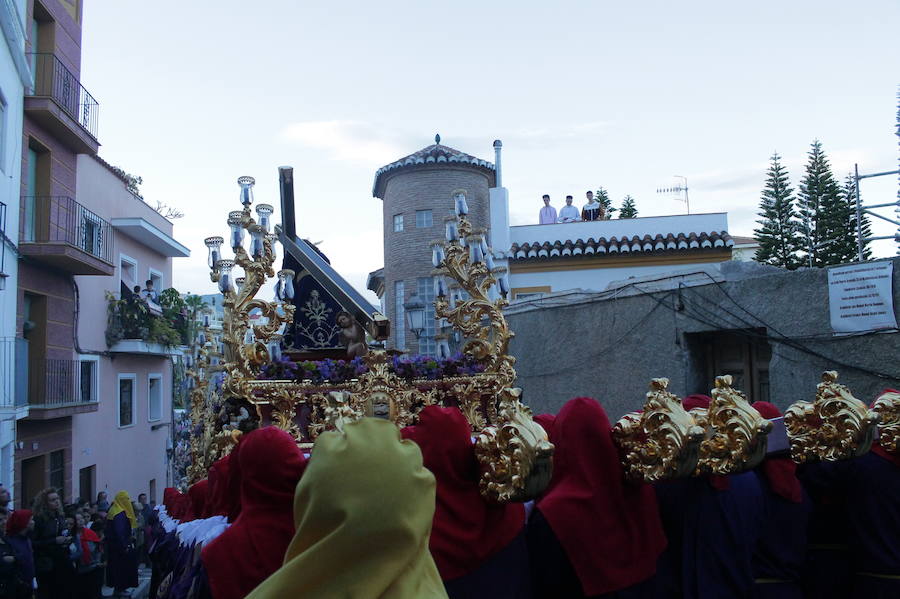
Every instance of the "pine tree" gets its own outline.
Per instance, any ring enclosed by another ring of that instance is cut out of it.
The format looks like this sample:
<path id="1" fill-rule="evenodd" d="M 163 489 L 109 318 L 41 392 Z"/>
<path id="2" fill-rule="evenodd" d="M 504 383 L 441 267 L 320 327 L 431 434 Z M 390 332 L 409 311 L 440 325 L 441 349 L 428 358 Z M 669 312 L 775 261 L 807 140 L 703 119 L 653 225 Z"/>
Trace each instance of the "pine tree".
<path id="1" fill-rule="evenodd" d="M 839 263 L 835 258 L 841 251 L 837 248 L 832 249 L 833 244 L 840 243 L 841 228 L 840 217 L 845 214 L 845 208 L 841 206 L 842 195 L 841 190 L 833 175 L 829 162 L 818 139 L 813 141 L 809 154 L 805 174 L 798 188 L 798 211 L 801 225 L 802 249 L 805 253 L 803 260 L 806 264 L 819 267 Z"/>
<path id="2" fill-rule="evenodd" d="M 848 238 L 846 243 L 845 258 L 844 262 L 853 262 L 859 259 L 858 235 L 861 227 L 863 238 L 871 236 L 871 221 L 864 211 L 859 223 L 857 223 L 856 206 L 856 181 L 853 173 L 848 173 L 845 179 L 842 191 L 843 198 L 847 205 L 847 210 L 849 218 L 849 227 L 852 239 Z M 872 253 L 868 246 L 870 242 L 863 240 L 863 259 L 866 260 L 870 259 Z"/>
<path id="3" fill-rule="evenodd" d="M 781 157 L 774 152 L 767 174 L 767 179 L 761 197 L 758 223 L 760 227 L 754 231 L 760 246 L 755 255 L 754 259 L 759 262 L 793 270 L 801 264 L 797 252 L 802 244 L 800 228 L 794 203 L 793 193 L 786 168 L 780 163 Z"/>
<path id="4" fill-rule="evenodd" d="M 595 199 L 600 203 L 603 208 L 603 220 L 609 220 L 612 216 L 612 212 L 616 211 L 616 208 L 613 208 L 608 192 L 601 185 L 595 193 Z"/>
<path id="5" fill-rule="evenodd" d="M 638 215 L 634 199 L 630 195 L 626 195 L 622 202 L 619 219 L 629 219 L 636 218 Z"/>

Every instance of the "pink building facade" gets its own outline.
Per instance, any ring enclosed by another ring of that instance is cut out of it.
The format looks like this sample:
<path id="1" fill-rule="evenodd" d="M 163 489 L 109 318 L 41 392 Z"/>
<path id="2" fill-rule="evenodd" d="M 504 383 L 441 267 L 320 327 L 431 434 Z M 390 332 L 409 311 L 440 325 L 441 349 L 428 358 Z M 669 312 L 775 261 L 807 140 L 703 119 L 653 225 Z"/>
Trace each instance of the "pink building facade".
<path id="1" fill-rule="evenodd" d="M 108 346 L 106 335 L 108 325 L 108 297 L 120 297 L 121 288 L 145 287 L 146 280 L 152 280 L 156 291 L 171 287 L 173 258 L 190 255 L 188 250 L 173 238 L 173 225 L 126 189 L 124 183 L 102 160 L 83 154 L 77 160 L 77 195 L 92 212 L 103 215 L 110 223 L 114 239 L 113 255 L 116 272 L 111 276 L 76 276 L 79 309 L 77 333 L 81 361 L 96 361 L 98 411 L 72 416 L 72 460 L 73 496 L 88 497 L 105 490 L 111 495 L 123 488 L 134 498 L 143 491 L 152 499 L 161 500 L 162 490 L 170 482 L 167 452 L 170 442 L 172 414 L 173 358 L 178 350 L 138 339 L 122 339 Z"/>
<path id="2" fill-rule="evenodd" d="M 160 291 L 171 284 L 172 257 L 188 255 L 188 250 L 172 239 L 172 224 L 130 193 L 122 179 L 97 157 L 99 105 L 80 81 L 82 2 L 73 0 L 27 0 L 25 51 L 34 75 L 34 87 L 25 93 L 21 169 L 16 335 L 25 349 L 17 374 L 24 378 L 23 417 L 16 422 L 16 447 L 14 461 L 16 506 L 28 506 L 36 493 L 48 486 L 60 487 L 66 502 L 76 497 L 93 498 L 98 491 L 126 489 L 133 494 L 156 491 L 158 500 L 166 483 L 166 450 L 171 427 L 172 350 L 136 339 L 107 344 L 107 294 L 119 295 L 123 281 L 132 287 L 152 278 Z"/>

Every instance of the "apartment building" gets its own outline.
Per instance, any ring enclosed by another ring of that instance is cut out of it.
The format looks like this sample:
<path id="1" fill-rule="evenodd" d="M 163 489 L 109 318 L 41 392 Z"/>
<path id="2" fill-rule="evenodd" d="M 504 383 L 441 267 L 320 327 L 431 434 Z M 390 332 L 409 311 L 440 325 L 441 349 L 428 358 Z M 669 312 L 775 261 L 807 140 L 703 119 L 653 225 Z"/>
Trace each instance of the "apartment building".
<path id="1" fill-rule="evenodd" d="M 13 461 L 16 418 L 26 412 L 16 402 L 17 386 L 25 382 L 16 373 L 17 352 L 21 353 L 25 349 L 21 339 L 16 339 L 16 292 L 18 276 L 17 259 L 19 237 L 18 227 L 24 92 L 33 86 L 31 70 L 25 54 L 25 28 L 26 0 L 0 0 L 0 23 L 5 43 L 0 44 L 0 265 L 0 482 L 10 489 L 13 484 Z"/>
<path id="2" fill-rule="evenodd" d="M 73 0 L 28 0 L 25 50 L 34 75 L 34 87 L 25 94 L 22 142 L 17 336 L 24 340 L 23 360 L 16 367 L 27 383 L 21 387 L 28 414 L 18 422 L 15 462 L 16 504 L 27 504 L 36 493 L 48 485 L 61 488 L 66 499 L 94 496 L 98 490 L 124 488 L 133 493 L 153 491 L 165 482 L 166 441 L 169 429 L 172 370 L 169 357 L 178 341 L 169 335 L 164 343 L 154 343 L 166 330 L 157 314 L 124 312 L 127 326 L 122 327 L 122 283 L 132 288 L 154 278 L 157 291 L 171 284 L 171 258 L 189 253 L 172 238 L 172 225 L 128 190 L 125 180 L 98 157 L 99 105 L 80 80 L 82 2 Z"/>

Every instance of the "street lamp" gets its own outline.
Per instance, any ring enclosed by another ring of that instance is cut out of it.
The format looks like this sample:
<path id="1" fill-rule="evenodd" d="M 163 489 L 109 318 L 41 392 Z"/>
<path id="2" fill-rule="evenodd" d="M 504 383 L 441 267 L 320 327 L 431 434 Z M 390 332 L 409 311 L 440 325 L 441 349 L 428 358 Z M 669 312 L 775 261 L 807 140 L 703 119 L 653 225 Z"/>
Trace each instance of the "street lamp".
<path id="1" fill-rule="evenodd" d="M 409 329 L 414 335 L 417 340 L 421 334 L 425 329 L 425 304 L 417 294 L 413 294 L 403 305 L 406 316 Z"/>

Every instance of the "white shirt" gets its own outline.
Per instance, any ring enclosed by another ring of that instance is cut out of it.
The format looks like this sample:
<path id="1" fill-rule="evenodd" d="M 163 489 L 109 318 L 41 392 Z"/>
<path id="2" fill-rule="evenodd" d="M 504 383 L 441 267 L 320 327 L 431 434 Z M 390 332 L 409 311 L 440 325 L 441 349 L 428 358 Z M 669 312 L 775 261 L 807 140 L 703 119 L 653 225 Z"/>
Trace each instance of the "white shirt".
<path id="1" fill-rule="evenodd" d="M 565 205 L 559 212 L 559 222 L 573 222 L 581 220 L 579 210 L 573 205 Z"/>

